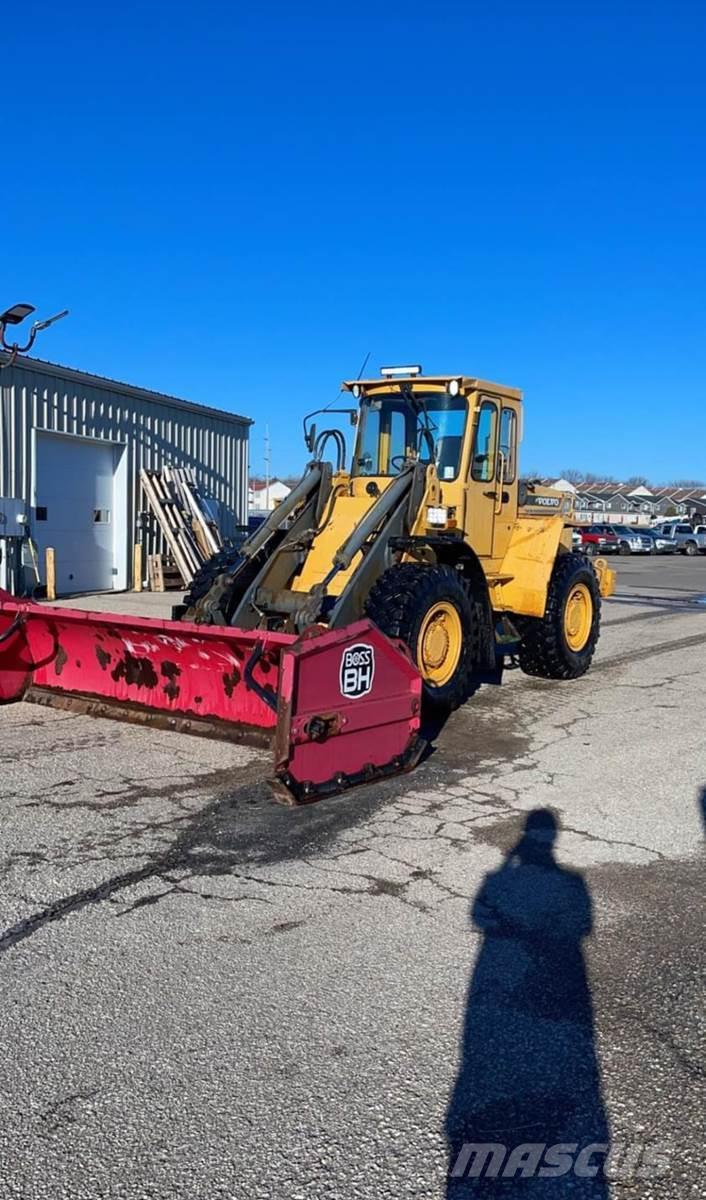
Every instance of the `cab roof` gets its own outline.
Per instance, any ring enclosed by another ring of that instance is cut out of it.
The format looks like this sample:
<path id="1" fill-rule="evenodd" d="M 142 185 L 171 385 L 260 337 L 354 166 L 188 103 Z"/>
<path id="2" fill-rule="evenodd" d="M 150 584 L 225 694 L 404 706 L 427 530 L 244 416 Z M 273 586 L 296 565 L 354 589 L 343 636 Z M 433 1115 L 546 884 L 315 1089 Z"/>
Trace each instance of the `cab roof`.
<path id="1" fill-rule="evenodd" d="M 375 389 L 393 390 L 400 383 L 409 385 L 415 390 L 422 390 L 426 386 L 446 387 L 451 381 L 458 380 L 460 391 L 466 394 L 476 391 L 483 393 L 502 395 L 517 400 L 522 400 L 522 390 L 474 377 L 457 375 L 420 375 L 385 377 L 343 381 L 342 388 L 351 391 L 357 384 L 362 390 Z"/>

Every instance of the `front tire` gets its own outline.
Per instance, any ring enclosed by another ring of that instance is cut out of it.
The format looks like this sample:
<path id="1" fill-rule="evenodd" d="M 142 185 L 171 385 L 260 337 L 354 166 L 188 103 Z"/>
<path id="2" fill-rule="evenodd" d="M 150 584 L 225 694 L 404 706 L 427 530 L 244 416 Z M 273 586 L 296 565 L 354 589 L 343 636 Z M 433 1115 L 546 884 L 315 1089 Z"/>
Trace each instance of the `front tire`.
<path id="1" fill-rule="evenodd" d="M 697 551 L 697 546 L 695 542 L 690 541 L 685 544 L 685 554 L 690 557 L 696 556 Z"/>
<path id="2" fill-rule="evenodd" d="M 423 680 L 425 702 L 436 710 L 450 712 L 465 702 L 473 690 L 479 647 L 479 627 L 470 593 L 459 573 L 447 565 L 426 566 L 412 563 L 403 563 L 389 568 L 378 580 L 372 589 L 365 606 L 366 613 L 387 636 L 402 640 L 408 648 Z"/>
<path id="3" fill-rule="evenodd" d="M 228 623 L 232 606 L 232 596 L 229 590 L 223 586 L 224 577 L 230 577 L 243 560 L 239 549 L 231 546 L 225 546 L 202 564 L 192 579 L 189 589 L 184 597 L 182 619 L 202 624 Z"/>
<path id="4" fill-rule="evenodd" d="M 594 655 L 600 631 L 600 590 L 594 569 L 583 557 L 573 553 L 559 555 L 555 564 L 549 584 L 545 614 L 541 619 L 530 619 L 526 622 L 518 656 L 521 669 L 528 675 L 564 680 L 579 678 L 588 670 Z"/>

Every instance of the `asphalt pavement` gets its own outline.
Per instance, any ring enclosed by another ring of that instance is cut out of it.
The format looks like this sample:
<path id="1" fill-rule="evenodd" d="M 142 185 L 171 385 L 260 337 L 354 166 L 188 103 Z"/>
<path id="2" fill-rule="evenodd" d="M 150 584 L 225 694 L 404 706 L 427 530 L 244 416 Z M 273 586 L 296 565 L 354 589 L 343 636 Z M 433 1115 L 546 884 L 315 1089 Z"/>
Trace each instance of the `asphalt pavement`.
<path id="1" fill-rule="evenodd" d="M 299 1200 L 463 1197 L 704 1197 L 704 814 L 706 790 L 706 559 L 620 559 L 617 597 L 607 603 L 594 669 L 581 681 L 558 685 L 507 671 L 501 686 L 485 686 L 442 730 L 428 759 L 412 774 L 295 811 L 276 804 L 267 787 L 268 757 L 259 751 L 20 704 L 0 709 L 2 1056 L 0 1197 L 150 1200 L 282 1197 Z M 609 1161 L 605 1172 L 518 1170 L 514 1178 L 475 1180 L 463 1176 L 477 1145 L 500 1145 L 509 1154 L 523 1147 L 598 1146 L 589 1163 Z M 157 615 L 172 599 L 137 596 L 119 602 Z M 77 601 L 85 607 L 115 605 L 113 598 Z"/>

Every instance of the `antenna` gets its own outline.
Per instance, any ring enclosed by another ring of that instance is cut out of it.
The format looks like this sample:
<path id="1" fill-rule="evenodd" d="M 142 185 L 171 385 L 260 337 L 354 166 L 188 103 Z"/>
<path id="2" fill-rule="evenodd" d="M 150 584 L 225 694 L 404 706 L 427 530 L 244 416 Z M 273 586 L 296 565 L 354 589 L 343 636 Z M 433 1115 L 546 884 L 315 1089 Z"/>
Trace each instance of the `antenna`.
<path id="1" fill-rule="evenodd" d="M 356 379 L 360 379 L 364 371 L 371 356 L 371 351 L 368 351 L 362 363 L 357 376 Z M 318 411 L 324 412 L 328 411 L 342 393 L 342 389 L 340 387 L 336 395 L 323 409 Z"/>
<path id="2" fill-rule="evenodd" d="M 364 359 L 357 376 L 357 380 L 360 380 L 371 356 L 371 351 L 368 352 Z"/>

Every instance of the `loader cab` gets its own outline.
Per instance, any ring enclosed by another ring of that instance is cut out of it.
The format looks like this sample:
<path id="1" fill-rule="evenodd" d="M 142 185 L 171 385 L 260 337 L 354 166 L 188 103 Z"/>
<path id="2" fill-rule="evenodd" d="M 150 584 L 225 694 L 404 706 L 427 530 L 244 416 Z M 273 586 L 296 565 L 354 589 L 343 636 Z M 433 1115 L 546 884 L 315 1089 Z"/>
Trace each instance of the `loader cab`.
<path id="1" fill-rule="evenodd" d="M 517 513 L 518 467 L 518 446 L 521 435 L 521 393 L 515 389 L 464 376 L 427 377 L 418 374 L 379 380 L 354 381 L 343 385 L 359 399 L 360 413 L 351 469 L 352 486 L 373 480 L 382 491 L 410 459 L 433 466 L 438 480 L 438 502 L 423 507 L 415 527 L 415 534 L 445 533 L 464 537 L 489 568 L 505 554 Z"/>

